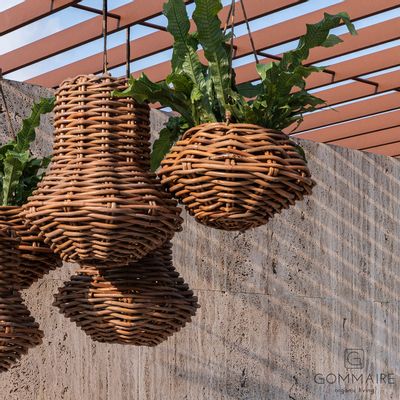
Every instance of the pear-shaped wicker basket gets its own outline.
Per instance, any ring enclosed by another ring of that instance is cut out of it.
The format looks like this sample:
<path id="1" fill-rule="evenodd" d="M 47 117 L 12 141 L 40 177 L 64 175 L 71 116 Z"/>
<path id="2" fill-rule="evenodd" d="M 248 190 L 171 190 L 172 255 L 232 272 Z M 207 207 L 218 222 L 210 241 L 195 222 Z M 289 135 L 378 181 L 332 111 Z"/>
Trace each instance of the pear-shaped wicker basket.
<path id="1" fill-rule="evenodd" d="M 16 235 L 14 229 L 10 228 L 9 224 L 0 220 L 0 331 L 0 372 L 6 371 L 19 360 L 22 355 L 27 353 L 28 349 L 40 344 L 43 336 L 43 332 L 39 330 L 38 324 L 34 321 L 25 305 L 24 305 L 20 294 L 16 289 L 20 287 L 19 262 L 21 260 L 19 247 L 20 241 Z M 6 212 L 11 212 L 11 206 Z M 4 207 L 1 215 L 4 217 Z"/>
<path id="2" fill-rule="evenodd" d="M 171 246 L 168 242 L 161 248 L 153 252 L 138 262 L 120 268 L 101 268 L 92 264 L 83 264 L 76 274 L 61 288 L 56 296 L 55 304 L 65 316 L 82 328 L 93 340 L 101 342 L 127 344 L 142 346 L 155 346 L 162 342 L 186 325 L 195 314 L 198 306 L 196 297 L 172 265 L 172 257 Z"/>
<path id="3" fill-rule="evenodd" d="M 16 276 L 8 280 L 14 282 L 14 288 L 24 289 L 29 287 L 36 281 L 40 279 L 50 271 L 62 265 L 61 259 L 45 244 L 43 239 L 40 235 L 40 231 L 36 228 L 27 224 L 24 218 L 24 213 L 21 207 L 15 206 L 4 206 L 0 208 L 0 226 L 9 230 L 10 234 L 14 239 L 13 244 L 17 252 L 11 254 L 11 258 L 6 264 L 3 257 L 0 263 Z"/>
<path id="4" fill-rule="evenodd" d="M 149 172 L 150 140 L 149 106 L 137 104 L 132 98 L 111 98 L 112 92 L 126 88 L 126 80 L 108 76 L 83 75 L 63 82 L 57 91 L 54 113 L 55 137 L 51 167 L 26 206 L 26 218 L 44 234 L 46 243 L 66 261 L 96 260 L 125 263 L 137 261 L 172 237 L 181 226 L 180 210 L 170 194 L 163 191 L 155 175 Z"/>
<path id="5" fill-rule="evenodd" d="M 311 177 L 307 164 L 297 145 L 284 133 L 255 125 L 247 124 L 210 123 L 201 125 L 188 130 L 172 149 L 163 161 L 159 174 L 163 184 L 174 197 L 184 204 L 188 212 L 201 223 L 214 228 L 226 230 L 244 230 L 265 224 L 273 215 L 288 207 L 312 192 L 312 188 L 315 184 Z"/>

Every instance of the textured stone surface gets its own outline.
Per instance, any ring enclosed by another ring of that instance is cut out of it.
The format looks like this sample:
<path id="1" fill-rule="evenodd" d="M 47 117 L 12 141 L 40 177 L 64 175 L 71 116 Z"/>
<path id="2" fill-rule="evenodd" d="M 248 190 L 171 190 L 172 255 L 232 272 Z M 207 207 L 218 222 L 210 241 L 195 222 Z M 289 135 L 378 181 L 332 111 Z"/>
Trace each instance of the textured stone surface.
<path id="1" fill-rule="evenodd" d="M 302 142 L 307 152 L 311 169 L 318 184 L 312 197 L 276 217 L 266 226 L 243 234 L 221 232 L 201 226 L 185 215 L 184 230 L 174 239 L 174 258 L 176 267 L 197 293 L 201 307 L 193 323 L 165 343 L 154 349 L 95 344 L 51 306 L 52 296 L 73 271 L 73 265 L 54 271 L 23 294 L 46 336 L 43 345 L 30 351 L 15 368 L 0 376 L 1 398 L 12 400 L 216 400 L 228 399 L 247 400 L 377 400 L 400 399 L 399 272 L 400 254 L 400 162 L 394 159 L 310 142 Z M 330 382 L 340 373 L 344 378 L 348 374 L 392 374 L 396 384 L 348 383 L 321 384 L 321 379 L 327 375 Z M 13 107 L 18 119 L 32 98 L 44 93 L 43 89 L 12 83 Z M 345 365 L 345 349 L 363 349 L 365 361 L 362 369 L 346 370 Z M 51 134 L 50 123 L 44 122 L 39 135 L 37 149 L 48 153 Z M 158 124 L 162 115 L 153 115 Z"/>

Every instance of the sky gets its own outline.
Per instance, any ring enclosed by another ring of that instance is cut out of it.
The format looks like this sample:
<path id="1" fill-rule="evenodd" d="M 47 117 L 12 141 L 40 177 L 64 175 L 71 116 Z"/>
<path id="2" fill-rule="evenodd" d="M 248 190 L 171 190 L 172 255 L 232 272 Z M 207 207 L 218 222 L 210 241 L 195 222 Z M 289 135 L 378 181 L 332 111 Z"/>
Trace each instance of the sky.
<path id="1" fill-rule="evenodd" d="M 75 9 L 70 7 L 13 32 L 0 38 L 0 54 L 4 54 L 14 49 L 93 17 L 94 15 L 86 11 Z M 102 51 L 102 40 L 97 40 L 4 76 L 9 79 L 25 80 L 91 55 Z M 251 22 L 252 31 L 276 24 L 285 20 L 289 20 L 309 12 L 343 2 L 343 0 L 310 0 L 299 5 L 286 10 L 280 11 Z M 139 70 L 157 63 L 169 60 L 171 56 L 171 49 L 132 63 L 131 67 L 132 71 Z M 400 7 L 393 10 L 368 18 L 363 19 L 355 24 L 358 29 L 393 18 L 400 17 Z M 400 39 L 369 49 L 364 50 L 327 61 L 331 64 L 386 48 L 400 45 Z M 108 43 L 110 48 L 124 43 L 126 32 L 122 31 L 109 36 Z M 156 31 L 150 28 L 136 26 L 130 31 L 133 39 L 147 35 Z M 291 42 L 283 45 L 268 48 L 268 53 L 279 54 L 296 46 L 297 42 Z M 0 12 L 19 3 L 24 0 L 1 0 Z M 132 0 L 109 0 L 109 11 L 122 5 L 132 2 Z M 101 9 L 103 0 L 85 0 L 80 3 L 82 4 Z M 235 66 L 242 65 L 253 61 L 252 55 L 235 60 Z M 236 36 L 246 35 L 246 26 L 242 24 L 235 28 Z M 166 26 L 166 20 L 163 15 L 150 21 Z M 123 75 L 125 66 L 110 71 L 115 75 Z M 346 32 L 345 28 L 338 28 L 334 33 L 340 34 Z M 193 11 L 194 5 L 188 6 L 189 15 Z M 230 4 L 230 0 L 223 0 L 224 5 Z M 325 60 L 323 65 L 328 65 Z"/>

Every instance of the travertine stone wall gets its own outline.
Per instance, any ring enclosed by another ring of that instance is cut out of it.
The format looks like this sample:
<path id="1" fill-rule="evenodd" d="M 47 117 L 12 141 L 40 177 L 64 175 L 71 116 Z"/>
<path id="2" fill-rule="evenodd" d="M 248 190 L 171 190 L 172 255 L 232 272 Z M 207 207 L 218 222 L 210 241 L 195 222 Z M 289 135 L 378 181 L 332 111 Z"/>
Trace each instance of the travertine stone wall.
<path id="1" fill-rule="evenodd" d="M 27 302 L 46 335 L 43 346 L 30 351 L 16 367 L 0 376 L 0 398 L 10 400 L 250 400 L 374 400 L 400 399 L 399 305 L 400 283 L 400 161 L 390 158 L 303 141 L 317 185 L 312 197 L 276 217 L 267 226 L 245 233 L 224 233 L 201 226 L 185 215 L 184 229 L 174 240 L 174 264 L 198 295 L 201 307 L 193 323 L 167 342 L 152 349 L 96 344 L 52 307 L 52 296 L 75 267 L 69 266 L 53 272 L 24 293 Z M 16 120 L 26 113 L 27 104 L 47 90 L 27 85 L 10 82 L 6 88 Z M 51 125 L 46 120 L 40 129 L 36 151 L 48 153 L 51 141 Z M 0 114 L 0 138 L 6 139 L 4 115 Z M 160 124 L 164 115 L 155 112 L 152 122 Z M 377 373 L 383 382 L 376 383 Z"/>

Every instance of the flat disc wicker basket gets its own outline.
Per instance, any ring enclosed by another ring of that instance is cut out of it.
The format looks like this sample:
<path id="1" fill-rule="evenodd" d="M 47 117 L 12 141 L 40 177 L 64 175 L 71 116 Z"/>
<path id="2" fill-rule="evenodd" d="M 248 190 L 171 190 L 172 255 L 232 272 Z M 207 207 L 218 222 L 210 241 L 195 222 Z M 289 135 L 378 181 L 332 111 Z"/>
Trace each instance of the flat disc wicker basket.
<path id="1" fill-rule="evenodd" d="M 126 80 L 108 76 L 83 75 L 63 82 L 56 93 L 55 118 L 55 139 L 51 167 L 26 206 L 26 218 L 44 233 L 46 243 L 66 261 L 98 260 L 124 263 L 137 261 L 172 237 L 181 226 L 180 210 L 170 194 L 163 191 L 155 175 L 149 172 L 150 140 L 149 106 L 140 105 L 130 98 L 117 99 L 111 97 L 112 90 L 123 90 L 126 86 Z"/>
<path id="2" fill-rule="evenodd" d="M 40 231 L 36 228 L 25 223 L 24 218 L 24 213 L 21 207 L 12 206 L 0 207 L 0 226 L 9 228 L 11 235 L 15 238 L 14 245 L 18 253 L 13 253 L 12 258 L 6 267 L 18 274 L 17 281 L 13 277 L 13 281 L 19 289 L 24 289 L 29 287 L 36 281 L 42 278 L 44 275 L 62 265 L 61 259 L 55 254 L 39 235 Z"/>
<path id="3" fill-rule="evenodd" d="M 153 252 L 138 262 L 124 267 L 101 270 L 90 264 L 84 264 L 72 278 L 61 288 L 56 296 L 55 304 L 65 316 L 69 318 L 85 331 L 93 340 L 101 342 L 127 344 L 142 346 L 155 346 L 162 342 L 186 325 L 195 314 L 198 306 L 197 299 L 184 281 L 175 270 L 172 264 L 171 247 L 169 243 Z"/>
<path id="4" fill-rule="evenodd" d="M 0 266 L 0 372 L 6 371 L 19 360 L 22 355 L 27 353 L 28 349 L 41 343 L 43 335 L 38 326 L 23 303 L 20 293 L 16 290 L 20 285 L 19 267 L 20 253 L 18 247 L 20 240 L 15 236 L 15 231 L 1 221 L 0 224 L 0 257 L 1 261 Z"/>
<path id="5" fill-rule="evenodd" d="M 159 174 L 163 184 L 178 200 L 184 204 L 189 213 L 201 223 L 214 228 L 232 231 L 252 228 L 265 224 L 272 216 L 310 194 L 315 183 L 311 178 L 310 172 L 305 161 L 294 144 L 287 135 L 281 132 L 249 124 L 210 123 L 201 125 L 188 130 L 172 149 L 163 161 Z"/>

